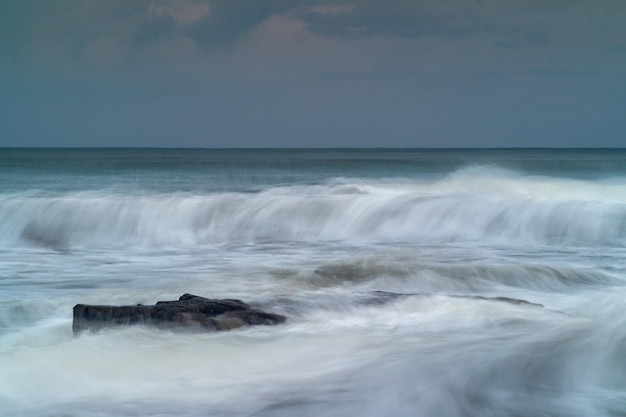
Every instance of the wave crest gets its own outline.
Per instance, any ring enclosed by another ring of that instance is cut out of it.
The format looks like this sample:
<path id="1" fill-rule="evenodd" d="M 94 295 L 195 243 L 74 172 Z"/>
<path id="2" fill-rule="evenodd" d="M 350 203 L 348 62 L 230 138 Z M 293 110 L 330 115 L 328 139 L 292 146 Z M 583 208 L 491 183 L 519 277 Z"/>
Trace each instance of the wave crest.
<path id="1" fill-rule="evenodd" d="M 488 188 L 486 193 L 469 192 L 461 193 L 458 179 L 448 178 L 433 184 L 395 184 L 394 188 L 379 183 L 349 184 L 347 180 L 332 184 L 309 186 L 275 187 L 258 193 L 170 194 L 156 194 L 139 196 L 101 192 L 77 192 L 58 195 L 13 194 L 0 197 L 0 244 L 26 243 L 58 248 L 72 246 L 180 246 L 211 243 L 279 241 L 327 241 L 331 240 L 381 242 L 401 241 L 439 243 L 477 240 L 510 244 L 618 244 L 626 241 L 626 203 L 594 200 L 533 197 L 527 192 L 498 191 L 497 187 Z"/>

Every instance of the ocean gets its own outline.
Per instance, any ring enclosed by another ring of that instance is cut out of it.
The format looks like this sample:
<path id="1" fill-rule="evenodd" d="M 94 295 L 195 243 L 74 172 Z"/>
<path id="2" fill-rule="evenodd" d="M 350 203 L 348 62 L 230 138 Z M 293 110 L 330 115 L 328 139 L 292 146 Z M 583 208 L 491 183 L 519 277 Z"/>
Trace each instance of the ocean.
<path id="1" fill-rule="evenodd" d="M 626 150 L 554 149 L 419 150 L 411 149 L 263 150 L 149 149 L 0 149 L 0 414 L 4 417 L 308 416 L 531 417 L 543 416 L 626 417 Z M 239 300 L 288 318 L 285 324 L 211 333 L 182 333 L 139 326 L 115 327 L 72 335 L 72 308 L 76 304 L 134 305 L 176 299 L 184 293 Z M 370 303 L 379 290 L 408 295 Z M 528 301 L 515 304 L 495 297 Z"/>

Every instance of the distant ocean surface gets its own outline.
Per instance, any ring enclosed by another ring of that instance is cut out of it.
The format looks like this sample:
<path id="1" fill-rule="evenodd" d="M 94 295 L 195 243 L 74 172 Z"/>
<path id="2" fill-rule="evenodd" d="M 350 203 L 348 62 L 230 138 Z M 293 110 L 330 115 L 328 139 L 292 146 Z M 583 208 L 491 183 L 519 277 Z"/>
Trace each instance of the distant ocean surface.
<path id="1" fill-rule="evenodd" d="M 304 150 L 96 149 L 0 149 L 0 415 L 4 417 L 214 416 L 573 417 L 626 417 L 626 150 L 392 150 L 380 149 Z M 248 327 L 228 332 L 183 334 L 136 326 L 72 335 L 72 308 L 76 303 L 129 305 L 176 299 L 185 292 L 212 298 L 235 298 L 288 317 L 286 325 Z M 373 291 L 417 294 L 376 304 L 362 302 Z M 516 304 L 474 297 L 510 297 L 542 305 Z"/>

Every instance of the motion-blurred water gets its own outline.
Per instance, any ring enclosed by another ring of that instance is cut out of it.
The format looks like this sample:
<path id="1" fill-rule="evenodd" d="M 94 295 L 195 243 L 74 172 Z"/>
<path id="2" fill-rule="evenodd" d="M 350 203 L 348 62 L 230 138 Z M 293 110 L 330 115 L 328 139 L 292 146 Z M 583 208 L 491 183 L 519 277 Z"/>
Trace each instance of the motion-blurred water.
<path id="1" fill-rule="evenodd" d="M 626 150 L 36 150 L 0 149 L 0 416 L 32 416 L 480 416 L 626 416 Z M 72 337 L 72 306 L 78 303 L 133 304 L 175 299 L 186 292 L 213 298 L 237 298 L 288 317 L 288 324 L 209 334 L 182 334 L 139 327 L 109 329 Z M 417 294 L 380 304 L 364 303 L 372 290 Z M 526 300 L 544 307 L 459 296 L 506 297 Z"/>

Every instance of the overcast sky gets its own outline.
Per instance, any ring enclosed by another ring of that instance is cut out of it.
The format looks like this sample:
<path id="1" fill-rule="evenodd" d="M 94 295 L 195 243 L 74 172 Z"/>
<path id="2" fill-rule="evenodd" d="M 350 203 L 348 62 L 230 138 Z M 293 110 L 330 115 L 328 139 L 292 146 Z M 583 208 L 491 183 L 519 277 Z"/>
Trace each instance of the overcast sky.
<path id="1" fill-rule="evenodd" d="M 465 147 L 626 146 L 626 0 L 103 0 L 0 0 L 0 146 L 152 146 L 235 147 Z"/>

